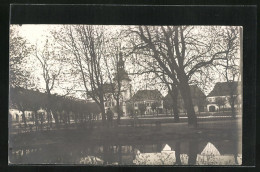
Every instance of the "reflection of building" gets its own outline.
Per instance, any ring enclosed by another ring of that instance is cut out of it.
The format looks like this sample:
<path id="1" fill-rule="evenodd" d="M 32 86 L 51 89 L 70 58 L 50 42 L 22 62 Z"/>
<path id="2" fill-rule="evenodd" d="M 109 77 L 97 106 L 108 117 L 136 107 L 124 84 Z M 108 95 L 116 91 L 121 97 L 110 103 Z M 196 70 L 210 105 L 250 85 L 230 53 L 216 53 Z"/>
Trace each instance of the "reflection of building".
<path id="1" fill-rule="evenodd" d="M 136 157 L 133 161 L 134 164 L 139 165 L 173 165 L 175 162 L 175 151 L 172 151 L 170 146 L 166 144 L 161 151 L 162 152 L 148 153 L 143 153 L 138 150 L 136 152 Z"/>
<path id="2" fill-rule="evenodd" d="M 237 98 L 235 102 L 235 106 L 236 108 L 241 100 L 241 89 L 240 82 L 218 82 L 214 87 L 207 97 L 208 104 L 207 105 L 207 110 L 211 112 L 215 112 L 215 111 L 219 110 L 219 106 L 220 106 L 225 109 L 227 109 L 231 108 L 229 101 L 230 95 L 237 96 Z"/>
<path id="3" fill-rule="evenodd" d="M 200 154 L 197 155 L 197 160 L 196 165 L 241 165 L 242 163 L 242 156 L 240 155 L 235 156 L 231 154 L 229 155 L 230 154 L 221 155 L 217 148 L 211 143 L 209 141 L 208 143 Z"/>
<path id="4" fill-rule="evenodd" d="M 163 112 L 162 111 L 163 105 L 163 101 L 162 99 L 163 97 L 160 91 L 156 89 L 157 90 L 138 90 L 136 94 L 130 99 L 130 102 L 133 103 L 134 107 L 134 108 L 137 112 L 139 104 L 145 104 L 146 108 L 145 114 L 152 114 L 153 111 L 152 110 L 153 103 L 156 103 L 156 107 L 159 113 Z"/>
<path id="5" fill-rule="evenodd" d="M 199 112 L 197 111 L 203 112 L 204 110 L 204 109 L 206 98 L 205 94 L 203 93 L 197 85 L 190 85 L 190 90 L 193 103 L 195 112 Z M 185 108 L 183 99 L 179 91 L 178 96 L 178 108 L 179 112 L 185 112 Z M 170 94 L 167 94 L 164 99 L 164 101 L 167 101 L 172 102 L 172 98 L 171 98 Z"/>
<path id="6" fill-rule="evenodd" d="M 196 160 L 196 164 L 194 165 L 241 165 L 242 163 L 242 156 L 241 154 L 237 154 L 236 156 L 232 154 L 220 154 L 219 150 L 215 147 L 212 143 L 208 142 L 200 154 L 197 154 Z M 177 157 L 175 150 L 167 144 L 165 144 L 160 152 L 155 152 L 157 151 L 147 153 L 144 151 L 136 150 L 136 156 L 133 162 L 137 165 L 174 165 L 176 162 L 176 155 Z M 179 156 L 182 165 L 188 165 L 189 159 L 189 152 L 185 153 L 179 154 L 180 158 Z"/>
<path id="7" fill-rule="evenodd" d="M 116 100 L 114 96 L 118 93 L 118 89 L 120 89 L 120 106 L 122 110 L 124 115 L 126 115 L 126 101 L 128 101 L 131 97 L 131 83 L 130 85 L 131 80 L 128 75 L 128 74 L 125 70 L 125 65 L 122 57 L 122 53 L 119 53 L 120 58 L 117 64 L 118 69 L 117 72 L 114 77 L 113 82 L 112 84 L 107 84 L 107 83 L 103 85 L 103 89 L 105 93 L 105 109 L 110 108 L 113 110 L 115 110 L 116 106 Z M 119 82 L 120 84 L 117 83 Z"/>

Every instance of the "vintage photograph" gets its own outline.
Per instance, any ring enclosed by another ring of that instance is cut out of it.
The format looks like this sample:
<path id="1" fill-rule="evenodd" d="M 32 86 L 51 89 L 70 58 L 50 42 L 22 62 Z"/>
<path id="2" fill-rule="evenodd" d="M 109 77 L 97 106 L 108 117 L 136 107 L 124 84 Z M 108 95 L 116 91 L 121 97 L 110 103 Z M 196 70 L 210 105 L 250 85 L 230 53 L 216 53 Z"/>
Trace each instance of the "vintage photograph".
<path id="1" fill-rule="evenodd" d="M 242 90 L 243 70 L 243 26 L 237 26 L 154 25 L 83 25 L 11 24 L 10 28 L 9 57 L 9 137 L 8 164 L 48 164 L 101 166 L 106 165 L 120 166 L 173 165 L 223 165 L 227 166 L 242 165 L 242 120 L 243 94 Z"/>

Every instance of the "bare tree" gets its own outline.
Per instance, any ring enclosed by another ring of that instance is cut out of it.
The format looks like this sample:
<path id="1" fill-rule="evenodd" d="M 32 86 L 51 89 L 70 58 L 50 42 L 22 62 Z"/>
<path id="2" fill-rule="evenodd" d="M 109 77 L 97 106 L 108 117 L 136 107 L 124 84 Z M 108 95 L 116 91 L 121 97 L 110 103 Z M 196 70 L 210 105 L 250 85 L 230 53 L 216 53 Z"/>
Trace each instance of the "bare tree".
<path id="1" fill-rule="evenodd" d="M 139 58 L 138 55 L 134 56 L 132 56 L 133 63 L 136 63 L 135 67 L 136 67 L 135 71 L 135 72 L 129 74 L 134 75 L 138 75 L 138 76 L 142 75 L 146 75 L 143 80 L 145 81 L 151 85 L 155 86 L 158 85 L 161 89 L 165 89 L 168 90 L 169 95 L 171 100 L 170 100 L 172 108 L 171 108 L 174 112 L 174 120 L 175 122 L 179 122 L 179 118 L 178 101 L 177 101 L 179 93 L 178 89 L 176 84 L 172 82 L 172 81 L 165 73 L 159 64 L 155 60 L 147 59 L 147 55 L 145 52 L 141 52 L 140 55 L 143 58 Z M 138 68 L 138 67 L 141 67 L 142 68 Z M 137 68 L 136 65 L 138 66 Z"/>
<path id="2" fill-rule="evenodd" d="M 154 114 L 154 112 L 155 110 L 158 117 L 158 107 L 160 106 L 159 102 L 155 102 L 151 104 L 151 107 L 153 111 L 153 116 Z"/>
<path id="3" fill-rule="evenodd" d="M 63 48 L 68 51 L 73 58 L 70 62 L 72 66 L 73 66 L 77 69 L 76 76 L 78 72 L 82 75 L 78 78 L 83 85 L 85 94 L 92 98 L 96 102 L 100 108 L 102 116 L 103 123 L 105 123 L 106 118 L 105 117 L 105 110 L 104 101 L 105 101 L 104 97 L 105 93 L 103 89 L 104 81 L 103 77 L 104 73 L 104 69 L 101 67 L 104 67 L 104 43 L 105 45 L 104 38 L 104 31 L 102 27 L 98 26 L 75 25 L 73 26 L 65 26 L 58 32 L 54 32 L 53 35 L 54 37 Z"/>
<path id="4" fill-rule="evenodd" d="M 145 113 L 147 107 L 145 103 L 139 103 L 138 105 L 138 109 L 140 112 L 140 113 L 142 117 Z"/>
<path id="5" fill-rule="evenodd" d="M 222 57 L 223 60 L 218 62 L 216 67 L 218 72 L 221 74 L 227 83 L 228 94 L 228 101 L 231 107 L 232 114 L 231 112 L 231 114 L 234 119 L 236 115 L 235 112 L 235 105 L 239 97 L 238 97 L 241 93 L 241 81 L 240 83 L 241 77 L 241 63 L 243 52 L 242 41 L 243 43 L 242 36 L 242 28 L 236 27 L 230 27 L 230 29 L 222 32 L 221 35 L 224 39 L 220 46 L 227 49 L 228 50 Z"/>
<path id="6" fill-rule="evenodd" d="M 28 57 L 31 51 L 31 47 L 28 42 L 28 41 L 21 37 L 18 32 L 18 26 L 12 25 L 10 28 L 10 33 L 9 52 L 9 76 L 10 86 L 15 87 L 26 87 L 30 86 L 31 83 L 29 82 L 30 74 L 28 70 L 27 71 L 25 67 L 26 61 L 26 57 Z"/>
<path id="7" fill-rule="evenodd" d="M 221 97 L 216 97 L 216 100 L 215 101 L 219 108 L 219 112 L 222 105 L 222 110 L 224 113 L 224 106 L 226 102 L 225 98 Z"/>
<path id="8" fill-rule="evenodd" d="M 117 117 L 117 124 L 121 123 L 120 122 L 120 119 L 123 114 L 122 108 L 120 104 L 123 102 L 122 95 L 122 80 L 125 79 L 124 76 L 124 64 L 120 64 L 123 63 L 124 63 L 122 58 L 123 58 L 122 52 L 119 52 L 118 48 L 115 44 L 114 46 L 110 44 L 107 48 L 109 59 L 107 57 L 105 60 L 107 70 L 107 74 L 109 79 L 110 93 L 111 91 L 112 96 L 116 101 L 116 111 L 118 116 Z M 114 73 L 111 72 L 115 71 L 114 72 Z"/>
<path id="9" fill-rule="evenodd" d="M 61 72 L 62 66 L 63 65 L 59 64 L 59 60 L 61 59 L 60 54 L 57 54 L 54 49 L 52 43 L 49 43 L 48 39 L 47 39 L 43 47 L 39 49 L 39 47 L 35 46 L 33 55 L 40 63 L 40 68 L 41 66 L 43 80 L 45 84 L 45 93 L 46 91 L 48 101 L 47 102 L 47 113 L 48 123 L 52 124 L 51 115 L 51 110 L 52 108 L 52 113 L 56 124 L 59 125 L 58 114 L 55 112 L 53 107 L 54 103 L 52 99 L 52 92 L 54 88 L 59 76 Z"/>
<path id="10" fill-rule="evenodd" d="M 228 52 L 230 47 L 225 47 L 228 49 L 223 49 L 216 44 L 218 42 L 224 39 L 217 33 L 220 32 L 219 27 L 205 27 L 179 26 L 139 26 L 137 27 L 129 27 L 128 34 L 134 35 L 138 41 L 132 41 L 132 47 L 134 52 L 145 52 L 148 56 L 156 61 L 163 70 L 164 74 L 168 76 L 171 80 L 179 89 L 184 101 L 185 109 L 187 110 L 188 120 L 188 124 L 195 126 L 197 125 L 197 120 L 194 109 L 189 86 L 189 82 L 194 74 L 206 67 L 213 64 L 214 60 L 215 61 L 223 58 L 220 56 Z M 234 38 L 233 37 L 229 39 L 230 43 Z M 228 27 L 224 29 L 228 29 Z"/>

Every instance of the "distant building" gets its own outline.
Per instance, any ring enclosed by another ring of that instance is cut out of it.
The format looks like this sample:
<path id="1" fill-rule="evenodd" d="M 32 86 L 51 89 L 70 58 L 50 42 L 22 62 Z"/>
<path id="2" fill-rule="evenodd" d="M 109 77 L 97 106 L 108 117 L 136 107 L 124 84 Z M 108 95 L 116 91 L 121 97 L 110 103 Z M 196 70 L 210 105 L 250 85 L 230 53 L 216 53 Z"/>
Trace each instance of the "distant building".
<path id="1" fill-rule="evenodd" d="M 152 108 L 152 104 L 154 103 L 158 103 L 157 109 L 159 113 L 162 113 L 163 105 L 163 97 L 160 91 L 156 89 L 154 90 L 138 90 L 135 95 L 131 98 L 129 102 L 131 102 L 134 106 L 134 108 L 137 112 L 138 110 L 138 105 L 140 104 L 144 104 L 146 105 L 146 109 L 145 114 L 151 114 L 153 113 Z"/>
<path id="2" fill-rule="evenodd" d="M 241 91 L 242 93 L 241 86 L 241 82 L 217 82 L 212 91 L 208 94 L 207 99 L 208 104 L 207 105 L 207 110 L 210 112 L 214 112 L 219 110 L 219 105 L 218 101 L 223 101 L 222 108 L 229 109 L 227 108 L 231 108 L 229 101 L 230 94 L 231 95 L 237 96 L 235 103 L 235 107 L 240 107 L 241 97 Z"/>
<path id="3" fill-rule="evenodd" d="M 113 94 L 117 93 L 118 86 L 117 85 L 118 81 L 120 81 L 120 93 L 121 91 L 120 98 L 120 106 L 123 112 L 124 117 L 126 114 L 126 102 L 130 99 L 132 95 L 131 94 L 131 80 L 128 75 L 128 74 L 125 70 L 125 63 L 122 57 L 122 53 L 119 54 L 120 57 L 117 65 L 118 69 L 118 73 L 115 74 L 112 84 L 105 83 L 103 86 L 103 89 L 105 93 L 105 109 L 106 111 L 109 107 L 110 108 L 115 111 L 116 105 L 116 101 L 113 95 Z"/>
<path id="4" fill-rule="evenodd" d="M 192 101 L 193 103 L 195 113 L 196 112 L 201 112 L 205 111 L 206 100 L 206 96 L 200 89 L 197 85 L 190 85 L 190 89 Z M 179 91 L 178 96 L 177 103 L 179 112 L 186 112 L 185 105 L 184 107 L 184 102 L 180 92 Z M 164 101 L 168 101 L 172 102 L 172 99 L 170 94 L 169 93 L 164 97 Z"/>

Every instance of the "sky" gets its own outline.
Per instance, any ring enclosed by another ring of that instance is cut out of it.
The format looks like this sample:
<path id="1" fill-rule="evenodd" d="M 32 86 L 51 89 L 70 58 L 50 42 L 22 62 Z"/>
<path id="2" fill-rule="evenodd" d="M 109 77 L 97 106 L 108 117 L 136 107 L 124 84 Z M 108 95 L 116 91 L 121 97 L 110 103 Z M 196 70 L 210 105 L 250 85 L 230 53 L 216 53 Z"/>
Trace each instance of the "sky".
<path id="1" fill-rule="evenodd" d="M 19 32 L 19 35 L 27 40 L 30 44 L 35 45 L 36 43 L 40 47 L 46 39 L 48 37 L 52 37 L 50 33 L 51 30 L 59 29 L 61 25 L 43 25 L 41 24 L 35 25 L 24 24 L 20 26 L 17 25 L 16 27 Z M 139 77 L 129 76 L 132 80 L 131 84 L 132 84 L 134 90 L 132 91 L 136 92 L 140 89 L 159 89 L 162 87 L 155 87 L 154 85 L 150 85 L 143 82 L 145 76 Z M 41 70 L 39 66 L 39 62 L 37 65 L 37 62 L 34 57 L 29 57 L 31 62 L 35 66 L 34 68 L 34 72 L 32 77 L 38 77 L 40 81 L 40 82 L 39 86 L 44 88 L 44 84 L 43 79 L 39 76 L 41 76 Z M 112 27 L 108 26 L 104 26 L 108 28 L 109 32 L 115 32 L 119 30 L 123 27 L 121 26 L 114 26 Z M 201 90 L 207 95 L 211 91 L 209 90 L 213 89 L 214 84 L 209 85 L 209 88 Z M 131 68 L 130 63 L 126 62 L 126 68 L 127 72 Z M 167 94 L 167 90 L 160 90 L 161 92 L 164 96 Z M 223 81 L 220 79 L 216 79 L 214 82 Z M 57 93 L 63 93 L 59 90 L 56 90 Z"/>

